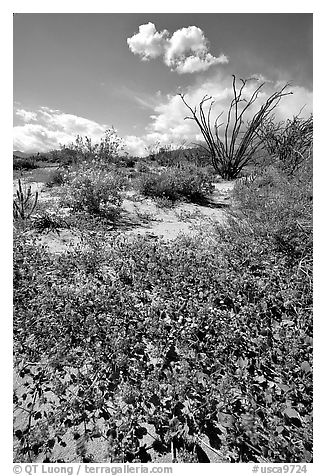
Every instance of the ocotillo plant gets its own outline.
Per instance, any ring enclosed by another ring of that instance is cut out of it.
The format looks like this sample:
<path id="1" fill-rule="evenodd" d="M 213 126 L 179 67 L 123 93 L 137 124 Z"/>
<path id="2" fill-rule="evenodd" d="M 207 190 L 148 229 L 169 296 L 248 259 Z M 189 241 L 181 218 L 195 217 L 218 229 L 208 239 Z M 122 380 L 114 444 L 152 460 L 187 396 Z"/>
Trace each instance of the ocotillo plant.
<path id="1" fill-rule="evenodd" d="M 222 111 L 212 123 L 211 119 L 211 114 L 214 101 L 212 97 L 205 95 L 200 102 L 199 107 L 192 107 L 186 102 L 184 94 L 179 94 L 184 104 L 192 114 L 184 119 L 194 120 L 200 130 L 206 144 L 202 147 L 210 156 L 215 170 L 220 174 L 222 178 L 230 180 L 237 178 L 244 167 L 251 161 L 262 142 L 258 135 L 259 130 L 264 121 L 268 119 L 273 111 L 279 103 L 282 97 L 292 94 L 292 92 L 285 92 L 290 83 L 285 84 L 282 88 L 271 95 L 265 100 L 260 108 L 251 119 L 247 125 L 245 125 L 245 118 L 249 108 L 257 101 L 260 92 L 265 83 L 260 84 L 250 95 L 247 100 L 244 96 L 244 90 L 249 80 L 241 80 L 241 86 L 237 87 L 235 74 L 233 78 L 232 88 L 233 92 L 233 98 L 230 103 L 225 127 L 224 134 L 220 134 L 219 129 L 221 125 L 218 122 L 223 113 Z M 210 102 L 207 112 L 204 107 L 209 100 Z"/>
<path id="2" fill-rule="evenodd" d="M 13 202 L 13 210 L 14 218 L 17 219 L 19 218 L 24 220 L 29 218 L 35 209 L 37 204 L 38 198 L 38 193 L 36 190 L 34 198 L 31 190 L 31 186 L 28 187 L 27 191 L 24 192 L 22 186 L 20 178 L 18 181 L 18 189 L 16 192 L 16 197 Z"/>

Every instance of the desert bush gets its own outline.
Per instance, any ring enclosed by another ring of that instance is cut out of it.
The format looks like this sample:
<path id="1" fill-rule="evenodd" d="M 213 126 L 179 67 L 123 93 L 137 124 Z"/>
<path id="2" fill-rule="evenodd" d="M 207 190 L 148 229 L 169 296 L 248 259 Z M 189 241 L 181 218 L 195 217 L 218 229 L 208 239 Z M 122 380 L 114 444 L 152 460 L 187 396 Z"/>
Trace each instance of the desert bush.
<path id="1" fill-rule="evenodd" d="M 313 115 L 305 119 L 296 115 L 291 119 L 277 123 L 271 118 L 263 122 L 258 132 L 268 153 L 272 158 L 277 160 L 280 167 L 286 174 L 291 175 L 300 169 L 303 164 L 312 158 L 313 128 Z"/>
<path id="2" fill-rule="evenodd" d="M 134 168 L 137 162 L 137 159 L 138 158 L 127 155 L 123 156 L 121 156 L 117 161 L 118 166 L 128 168 Z"/>
<path id="3" fill-rule="evenodd" d="M 70 208 L 75 212 L 86 212 L 92 215 L 102 215 L 115 217 L 119 212 L 122 201 L 121 194 L 121 189 L 125 180 L 123 176 L 119 176 L 112 171 L 106 172 L 98 168 L 94 168 L 83 165 L 69 172 L 67 177 L 68 183 L 61 187 L 60 194 L 62 205 Z"/>
<path id="4" fill-rule="evenodd" d="M 167 199 L 173 202 L 177 200 L 184 199 L 194 202 L 202 201 L 211 193 L 213 188 L 210 176 L 206 174 L 203 170 L 194 166 L 189 165 L 182 167 L 171 167 L 160 173 L 149 173 L 141 175 L 138 180 L 138 187 L 140 192 L 146 196 L 156 198 Z"/>
<path id="5" fill-rule="evenodd" d="M 63 169 L 61 167 L 50 172 L 49 176 L 46 182 L 46 186 L 50 188 L 54 187 L 55 186 L 60 186 L 64 184 L 66 182 L 67 178 L 67 172 Z"/>
<path id="6" fill-rule="evenodd" d="M 75 142 L 61 146 L 61 154 L 67 157 L 68 161 L 67 164 L 73 164 L 78 165 L 83 163 L 96 164 L 104 168 L 113 163 L 117 163 L 122 162 L 126 163 L 132 159 L 123 158 L 124 152 L 124 147 L 123 140 L 118 136 L 117 131 L 113 128 L 112 128 L 105 131 L 105 133 L 98 143 L 93 143 L 92 139 L 86 136 L 84 137 L 77 135 Z"/>
<path id="7" fill-rule="evenodd" d="M 150 172 L 150 168 L 147 163 L 143 162 L 145 161 L 141 161 L 137 163 L 136 167 L 136 171 L 140 173 L 146 173 Z"/>
<path id="8" fill-rule="evenodd" d="M 262 140 L 258 137 L 261 126 L 270 118 L 273 111 L 283 97 L 293 93 L 285 91 L 290 84 L 285 84 L 282 88 L 269 96 L 249 121 L 245 120 L 249 109 L 254 105 L 264 84 L 260 84 L 253 92 L 247 89 L 248 83 L 256 78 L 246 80 L 240 79 L 241 84 L 238 88 L 235 75 L 232 75 L 232 98 L 228 110 L 223 133 L 219 130 L 224 123 L 219 123 L 223 110 L 216 118 L 214 122 L 210 119 L 215 100 L 206 94 L 197 106 L 193 107 L 186 102 L 184 94 L 180 94 L 181 100 L 192 115 L 184 119 L 194 120 L 203 137 L 205 144 L 201 147 L 210 156 L 212 164 L 220 176 L 225 179 L 230 180 L 237 178 L 244 167 L 252 162 L 257 152 L 261 147 Z"/>
<path id="9" fill-rule="evenodd" d="M 33 229 L 34 229 L 41 233 L 46 232 L 46 233 L 53 232 L 57 233 L 59 235 L 61 230 L 68 227 L 66 220 L 54 211 L 44 210 L 42 212 L 37 214 L 32 221 L 31 225 Z"/>
<path id="10" fill-rule="evenodd" d="M 39 167 L 39 165 L 34 159 L 28 158 L 24 158 L 14 157 L 13 160 L 13 170 L 30 170 L 35 169 Z"/>
<path id="11" fill-rule="evenodd" d="M 233 214 L 236 219 L 244 220 L 250 224 L 251 230 L 263 239 L 267 239 L 277 248 L 285 251 L 289 259 L 302 259 L 312 248 L 312 170 L 307 170 L 305 177 L 298 173 L 290 178 L 275 167 L 269 167 L 264 172 L 251 182 L 240 185 L 235 184 L 234 195 L 237 202 L 237 207 Z"/>

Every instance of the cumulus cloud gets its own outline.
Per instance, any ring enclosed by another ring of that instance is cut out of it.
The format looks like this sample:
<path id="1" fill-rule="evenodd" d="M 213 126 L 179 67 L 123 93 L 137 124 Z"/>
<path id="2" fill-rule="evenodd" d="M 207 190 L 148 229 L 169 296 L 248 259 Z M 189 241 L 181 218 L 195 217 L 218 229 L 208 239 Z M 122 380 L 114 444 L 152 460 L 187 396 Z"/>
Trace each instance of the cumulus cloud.
<path id="1" fill-rule="evenodd" d="M 129 135 L 125 137 L 124 138 L 125 149 L 130 155 L 139 157 L 143 156 L 148 155 L 147 148 L 149 140 L 146 140 L 147 138 L 138 137 L 134 135 Z"/>
<path id="2" fill-rule="evenodd" d="M 164 53 L 167 42 L 168 32 L 167 30 L 163 30 L 162 32 L 158 32 L 154 24 L 150 22 L 148 24 L 140 25 L 138 33 L 127 39 L 127 42 L 131 51 L 135 54 L 140 55 L 142 60 L 147 60 L 161 56 Z"/>
<path id="3" fill-rule="evenodd" d="M 37 114 L 36 113 L 31 111 L 27 111 L 23 109 L 17 109 L 15 112 L 15 114 L 25 122 L 29 122 L 37 119 Z"/>
<path id="4" fill-rule="evenodd" d="M 14 145 L 14 150 L 20 150 L 25 152 L 46 151 L 57 148 L 62 144 L 67 144 L 75 140 L 77 135 L 88 136 L 95 140 L 100 138 L 108 127 L 104 124 L 98 124 L 97 122 L 71 114 L 67 114 L 58 110 L 54 110 L 47 107 L 42 107 L 34 112 L 28 112 L 28 114 L 21 113 L 22 109 L 15 111 L 17 116 L 23 120 L 25 124 L 15 126 L 13 131 Z M 34 123 L 27 123 L 28 120 Z"/>
<path id="5" fill-rule="evenodd" d="M 218 57 L 213 56 L 209 51 L 209 46 L 208 41 L 205 37 L 203 31 L 199 28 L 195 26 L 191 26 L 177 30 L 171 35 L 166 29 L 159 33 L 153 23 L 149 23 L 144 25 L 140 25 L 138 33 L 127 39 L 130 50 L 135 54 L 140 55 L 143 60 L 147 60 L 161 56 L 165 64 L 172 70 L 181 74 L 205 71 L 213 65 L 218 64 L 227 63 L 228 59 L 223 53 Z"/>
<path id="6" fill-rule="evenodd" d="M 276 111 L 276 118 L 279 120 L 291 119 L 294 116 L 299 114 L 302 118 L 303 117 L 307 118 L 313 111 L 313 92 L 303 87 L 294 86 L 290 88 L 294 95 L 289 96 L 280 102 Z"/>

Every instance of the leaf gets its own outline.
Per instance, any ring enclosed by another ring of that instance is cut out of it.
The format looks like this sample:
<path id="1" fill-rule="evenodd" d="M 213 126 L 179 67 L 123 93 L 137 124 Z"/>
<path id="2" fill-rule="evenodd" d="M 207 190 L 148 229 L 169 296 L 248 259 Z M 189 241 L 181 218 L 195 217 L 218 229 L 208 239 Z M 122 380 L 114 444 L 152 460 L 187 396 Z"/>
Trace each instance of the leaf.
<path id="1" fill-rule="evenodd" d="M 304 454 L 305 462 L 310 463 L 312 460 L 312 455 L 308 450 L 304 450 L 303 452 Z"/>
<path id="2" fill-rule="evenodd" d="M 280 387 L 279 388 L 285 392 L 288 392 L 290 389 L 290 387 L 284 384 L 278 384 L 280 383 L 276 384 Z"/>
<path id="3" fill-rule="evenodd" d="M 252 427 L 253 423 L 254 425 L 254 420 L 255 420 L 253 415 L 246 413 L 241 415 L 242 424 L 246 427 Z"/>
<path id="4" fill-rule="evenodd" d="M 259 383 L 260 384 L 264 383 L 265 381 L 266 383 L 266 378 L 262 375 L 258 375 L 260 376 L 255 377 L 255 381 Z"/>
<path id="5" fill-rule="evenodd" d="M 206 453 L 202 448 L 202 447 L 197 444 L 196 447 L 196 452 L 199 464 L 200 463 L 210 463 L 210 461 Z"/>
<path id="6" fill-rule="evenodd" d="M 15 432 L 15 436 L 19 439 L 21 439 L 23 435 L 23 432 L 20 430 L 16 430 Z"/>
<path id="7" fill-rule="evenodd" d="M 136 438 L 140 439 L 144 438 L 142 437 L 147 434 L 147 429 L 143 427 L 137 427 L 135 430 L 135 434 Z"/>
<path id="8" fill-rule="evenodd" d="M 142 464 L 143 463 L 147 463 L 151 461 L 152 459 L 150 454 L 146 451 L 146 447 L 145 446 L 141 446 L 137 454 Z"/>
<path id="9" fill-rule="evenodd" d="M 223 412 L 219 412 L 218 416 L 220 424 L 223 426 L 227 428 L 232 428 L 235 420 L 233 416 L 229 414 Z"/>
<path id="10" fill-rule="evenodd" d="M 312 371 L 311 367 L 308 361 L 303 361 L 305 362 L 302 362 L 301 366 L 301 370 L 306 373 L 308 373 Z"/>
<path id="11" fill-rule="evenodd" d="M 244 359 L 241 357 L 240 356 L 237 362 L 238 365 L 240 369 L 246 368 L 248 365 L 248 359 L 246 358 Z"/>
<path id="12" fill-rule="evenodd" d="M 197 371 L 195 375 L 198 381 L 198 383 L 199 383 L 204 385 L 205 383 L 205 377 L 207 377 L 207 375 L 203 373 L 204 372 Z"/>
<path id="13" fill-rule="evenodd" d="M 52 449 L 53 449 L 53 448 L 55 444 L 55 439 L 51 438 L 53 439 L 48 440 L 48 447 Z"/>
<path id="14" fill-rule="evenodd" d="M 155 394 L 154 394 L 150 397 L 149 401 L 155 406 L 159 406 L 161 402 L 160 398 Z"/>
<path id="15" fill-rule="evenodd" d="M 154 441 L 152 445 L 153 450 L 159 453 L 159 454 L 163 454 L 163 453 L 167 452 L 167 448 L 166 447 L 162 442 L 158 440 L 154 440 Z"/>
<path id="16" fill-rule="evenodd" d="M 302 425 L 301 420 L 301 418 L 299 414 L 295 409 L 291 407 L 287 407 L 284 412 L 284 415 L 288 417 L 292 423 L 296 426 L 300 426 Z"/>
<path id="17" fill-rule="evenodd" d="M 209 444 L 214 448 L 216 449 L 220 449 L 222 442 L 219 436 L 222 432 L 220 429 L 215 426 L 213 422 L 209 421 L 207 421 L 205 427 L 204 433 L 208 436 L 209 440 Z"/>
<path id="18" fill-rule="evenodd" d="M 284 414 L 285 414 L 290 418 L 299 418 L 300 420 L 300 416 L 299 414 L 295 409 L 291 407 L 287 407 L 284 412 Z"/>

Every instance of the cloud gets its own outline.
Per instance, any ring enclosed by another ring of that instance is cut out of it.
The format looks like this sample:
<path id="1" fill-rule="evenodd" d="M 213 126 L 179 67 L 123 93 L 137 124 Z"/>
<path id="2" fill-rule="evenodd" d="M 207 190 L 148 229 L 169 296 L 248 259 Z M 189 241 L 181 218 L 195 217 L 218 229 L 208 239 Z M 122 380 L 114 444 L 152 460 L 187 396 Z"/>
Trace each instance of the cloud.
<path id="1" fill-rule="evenodd" d="M 125 149 L 130 155 L 135 156 L 139 156 L 139 157 L 148 155 L 147 147 L 149 144 L 148 145 L 148 140 L 145 139 L 147 138 L 138 137 L 134 135 L 129 135 L 125 137 L 124 138 Z"/>
<path id="2" fill-rule="evenodd" d="M 219 58 L 214 58 L 209 52 L 201 58 L 197 56 L 191 56 L 187 57 L 184 61 L 179 62 L 175 68 L 178 73 L 192 73 L 201 71 L 205 71 L 211 66 L 215 64 L 222 63 L 227 63 L 228 61 L 227 57 L 222 54 Z"/>
<path id="3" fill-rule="evenodd" d="M 155 58 L 161 56 L 164 52 L 167 43 L 168 31 L 164 29 L 162 32 L 158 32 L 154 24 L 150 22 L 148 24 L 144 24 L 139 26 L 139 32 L 126 40 L 131 51 L 135 54 L 140 55 L 142 60 L 147 60 Z"/>
<path id="4" fill-rule="evenodd" d="M 293 86 L 289 88 L 293 93 L 293 95 L 287 97 L 279 103 L 278 107 L 276 111 L 276 118 L 279 120 L 291 119 L 294 115 L 299 115 L 306 118 L 313 112 L 313 92 L 303 87 Z"/>
<path id="5" fill-rule="evenodd" d="M 25 122 L 29 122 L 36 119 L 37 116 L 35 112 L 27 111 L 23 109 L 17 109 L 15 112 L 15 114 Z"/>
<path id="6" fill-rule="evenodd" d="M 15 126 L 13 131 L 14 143 L 14 150 L 20 150 L 25 152 L 46 151 L 53 149 L 59 148 L 60 144 L 67 144 L 74 141 L 77 135 L 88 136 L 97 141 L 102 136 L 108 127 L 104 124 L 99 124 L 94 121 L 78 116 L 51 109 L 47 107 L 42 107 L 34 112 L 24 112 L 28 114 L 21 113 L 22 109 L 15 111 L 16 115 L 26 122 L 31 119 L 34 123 L 26 123 L 22 125 Z"/>
<path id="7" fill-rule="evenodd" d="M 191 26 L 177 30 L 171 35 L 166 29 L 159 33 L 153 23 L 144 24 L 139 26 L 139 32 L 127 40 L 130 50 L 135 54 L 140 55 L 142 60 L 149 60 L 161 56 L 165 64 L 172 70 L 181 74 L 205 71 L 213 65 L 227 63 L 228 59 L 223 53 L 218 57 L 213 56 L 209 51 L 209 45 L 202 30 L 195 26 Z"/>

